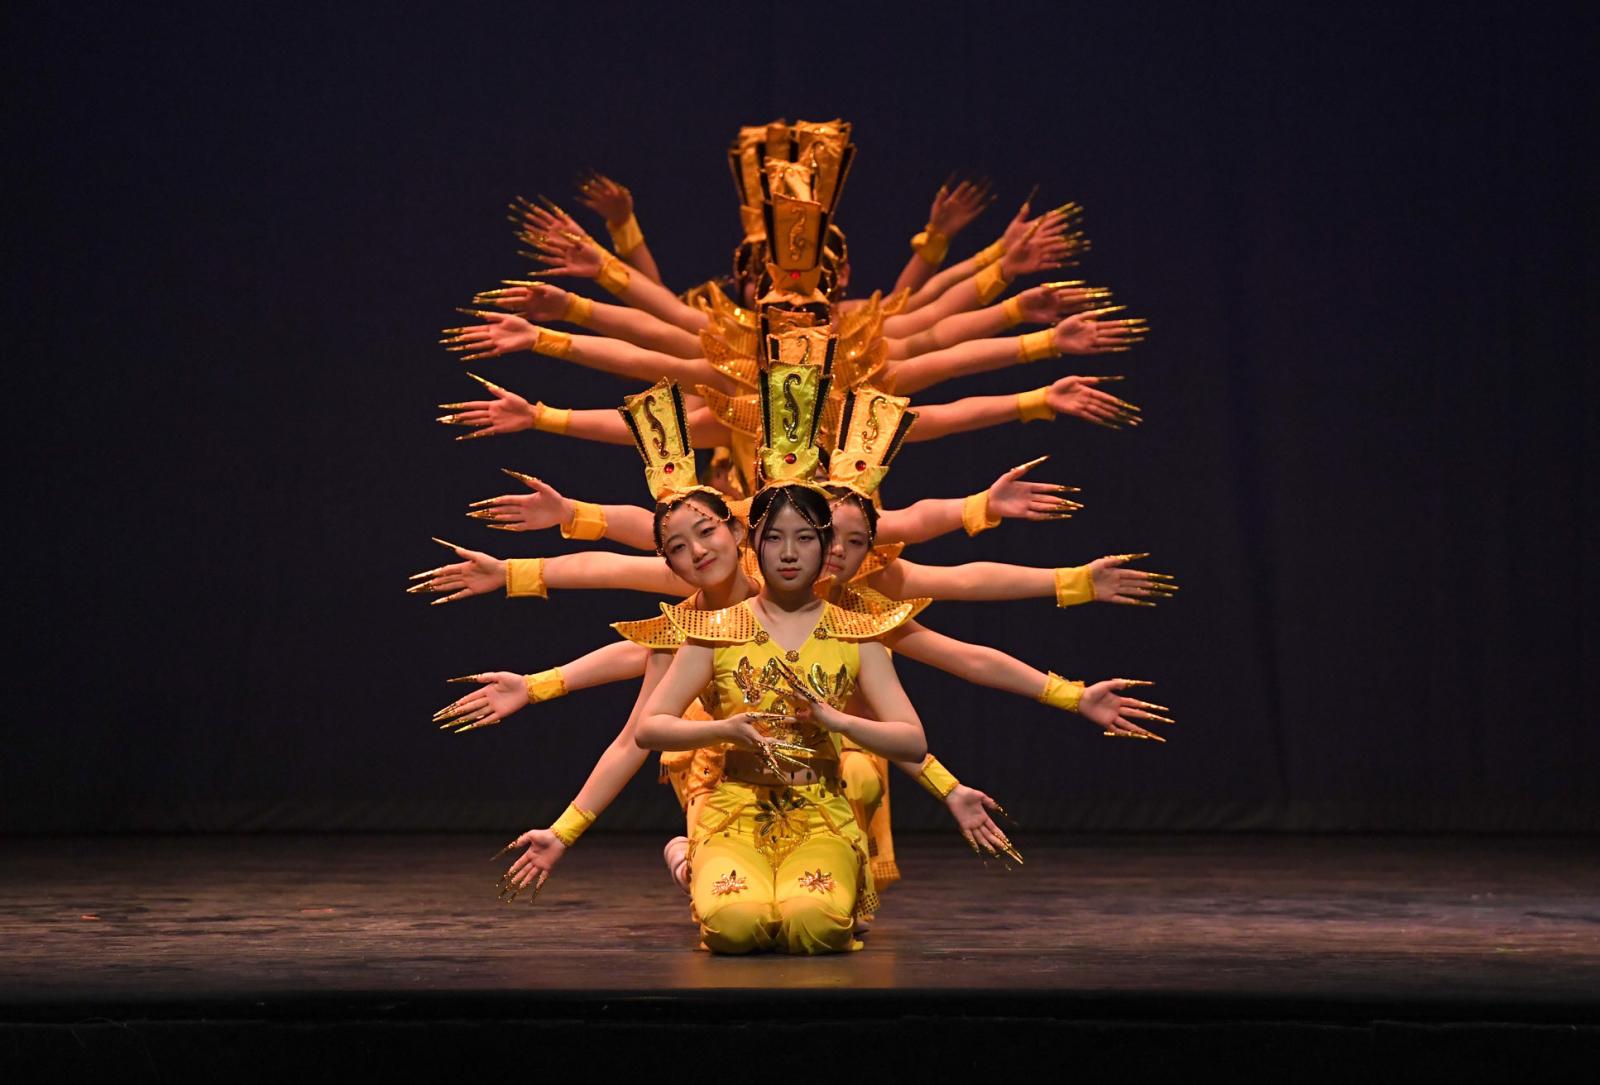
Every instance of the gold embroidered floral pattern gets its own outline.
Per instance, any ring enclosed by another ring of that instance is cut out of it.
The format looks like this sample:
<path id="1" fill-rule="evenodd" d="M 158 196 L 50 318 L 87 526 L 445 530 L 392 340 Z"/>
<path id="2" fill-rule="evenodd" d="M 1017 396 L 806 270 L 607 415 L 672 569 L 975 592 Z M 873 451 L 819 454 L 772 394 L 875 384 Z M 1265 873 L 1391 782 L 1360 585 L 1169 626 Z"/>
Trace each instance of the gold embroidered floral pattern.
<path id="1" fill-rule="evenodd" d="M 785 788 L 771 792 L 771 798 L 758 801 L 756 816 L 756 846 L 775 864 L 781 862 L 804 838 L 806 823 L 803 800 L 790 789 Z"/>
<path id="2" fill-rule="evenodd" d="M 735 667 L 733 675 L 736 684 L 740 690 L 747 705 L 756 705 L 760 703 L 764 693 L 763 682 L 758 680 L 755 670 L 747 656 L 742 656 Z"/>
<path id="3" fill-rule="evenodd" d="M 712 895 L 717 896 L 729 895 L 745 891 L 748 887 L 747 880 L 742 877 L 735 871 L 731 871 L 716 880 L 711 888 Z"/>
<path id="4" fill-rule="evenodd" d="M 764 630 L 758 630 L 754 636 L 753 641 L 757 646 L 766 644 L 770 639 L 770 635 Z"/>
<path id="5" fill-rule="evenodd" d="M 830 874 L 819 869 L 815 871 L 808 871 L 799 876 L 798 883 L 805 890 L 817 893 L 828 893 L 837 888 L 837 884 Z"/>

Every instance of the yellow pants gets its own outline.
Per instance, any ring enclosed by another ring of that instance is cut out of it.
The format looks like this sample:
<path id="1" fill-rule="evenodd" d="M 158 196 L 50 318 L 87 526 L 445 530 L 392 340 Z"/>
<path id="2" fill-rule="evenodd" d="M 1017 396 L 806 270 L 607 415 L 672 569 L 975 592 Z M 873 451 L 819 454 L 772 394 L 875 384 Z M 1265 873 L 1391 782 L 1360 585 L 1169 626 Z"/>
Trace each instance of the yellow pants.
<path id="1" fill-rule="evenodd" d="M 842 952 L 862 948 L 853 935 L 856 914 L 874 909 L 875 895 L 867 865 L 865 838 L 838 786 L 830 782 L 772 788 L 725 780 L 698 803 L 691 839 L 692 906 L 705 946 L 713 952 L 735 954 L 766 950 L 798 954 Z"/>

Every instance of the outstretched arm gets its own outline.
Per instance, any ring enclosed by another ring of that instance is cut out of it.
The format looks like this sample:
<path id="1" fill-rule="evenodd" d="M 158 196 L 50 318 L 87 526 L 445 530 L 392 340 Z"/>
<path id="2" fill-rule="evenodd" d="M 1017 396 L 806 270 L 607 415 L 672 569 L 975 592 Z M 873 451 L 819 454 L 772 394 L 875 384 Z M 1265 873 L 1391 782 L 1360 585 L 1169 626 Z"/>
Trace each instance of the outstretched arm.
<path id="1" fill-rule="evenodd" d="M 529 254 L 545 265 L 539 272 L 546 275 L 567 275 L 592 279 L 619 299 L 622 303 L 645 311 L 668 323 L 696 334 L 707 326 L 710 320 L 705 313 L 686 304 L 662 284 L 632 270 L 585 234 L 558 223 L 547 232 L 526 234 L 523 238 L 534 246 L 535 251 Z"/>
<path id="2" fill-rule="evenodd" d="M 628 188 L 598 172 L 593 172 L 578 185 L 578 201 L 603 217 L 617 255 L 652 281 L 662 283 L 662 277 L 637 221 L 632 195 Z"/>
<path id="3" fill-rule="evenodd" d="M 531 403 L 519 395 L 472 373 L 467 373 L 491 393 L 492 399 L 439 404 L 439 408 L 454 412 L 435 419 L 440 423 L 473 427 L 471 431 L 455 438 L 465 440 L 528 430 L 536 430 L 609 444 L 630 445 L 634 439 L 616 409 L 568 409 L 551 407 L 541 402 Z M 698 397 L 686 396 L 686 405 L 693 402 L 688 414 L 692 447 L 699 449 L 727 445 L 732 439 L 727 427 Z"/>
<path id="4" fill-rule="evenodd" d="M 1083 715 L 1103 731 L 1165 741 L 1137 724 L 1136 719 L 1171 722 L 1151 710 L 1165 711 L 1164 707 L 1117 695 L 1119 690 L 1136 683 L 1118 678 L 1087 686 L 1042 672 L 999 650 L 966 642 L 937 633 L 916 622 L 909 622 L 885 639 L 893 650 L 907 657 L 928 664 L 976 684 L 1022 696 Z"/>
<path id="5" fill-rule="evenodd" d="M 1038 520 L 1059 518 L 1082 506 L 1059 495 L 1072 489 L 1058 484 L 1024 480 L 1022 476 L 1049 457 L 1042 457 L 1004 472 L 990 488 L 965 498 L 925 499 L 903 509 L 883 511 L 880 516 L 876 540 L 882 542 L 921 542 L 965 527 L 971 535 L 997 525 L 1004 518 L 1019 518 Z"/>
<path id="6" fill-rule="evenodd" d="M 1050 385 L 1014 395 L 969 397 L 948 403 L 917 406 L 918 422 L 909 432 L 907 440 L 913 442 L 930 440 L 949 435 L 1017 421 L 1053 420 L 1058 414 L 1069 414 L 1116 430 L 1140 422 L 1136 406 L 1099 390 L 1097 384 L 1123 379 L 1119 376 L 1066 376 L 1058 379 Z"/>
<path id="7" fill-rule="evenodd" d="M 559 526 L 563 537 L 585 539 L 606 538 L 636 549 L 654 550 L 653 511 L 638 506 L 590 503 L 569 499 L 543 480 L 503 467 L 503 472 L 528 486 L 532 493 L 502 495 L 470 503 L 468 517 L 485 521 L 491 529 L 516 532 L 537 531 Z"/>
<path id="8" fill-rule="evenodd" d="M 1123 554 L 1102 557 L 1080 567 L 1041 568 L 989 562 L 975 562 L 952 566 L 928 566 L 900 558 L 868 578 L 867 584 L 893 599 L 926 597 L 950 601 L 990 601 L 1053 597 L 1061 607 L 1096 601 L 1127 605 L 1150 605 L 1179 591 L 1171 575 L 1126 568 L 1127 563 L 1149 555 Z"/>
<path id="9" fill-rule="evenodd" d="M 601 335 L 623 340 L 637 346 L 683 358 L 701 357 L 702 349 L 698 336 L 661 320 L 641 310 L 594 301 L 550 284 L 534 280 L 507 279 L 498 289 L 481 292 L 473 297 L 473 305 L 494 305 L 514 313 L 533 323 L 561 322 L 591 329 Z"/>
<path id="10" fill-rule="evenodd" d="M 888 364 L 885 373 L 885 386 L 899 394 L 911 395 L 941 381 L 1067 354 L 1082 355 L 1125 351 L 1142 340 L 1146 329 L 1141 319 L 1106 319 L 1122 307 L 1111 307 L 1073 314 L 1049 329 L 1018 336 L 975 340 Z"/>
<path id="11" fill-rule="evenodd" d="M 1089 247 L 1081 232 L 1075 229 L 1076 204 L 1067 204 L 1030 221 L 1026 216 L 1029 205 L 1025 203 L 1000 240 L 970 259 L 938 275 L 909 300 L 902 312 L 886 319 L 883 327 L 886 335 L 905 336 L 923 330 L 945 316 L 994 302 L 1017 276 L 1077 262 L 1072 257 Z"/>
<path id="12" fill-rule="evenodd" d="M 644 763 L 647 757 L 634 738 L 640 713 L 667 666 L 666 653 L 652 653 L 638 697 L 624 727 L 604 751 L 579 792 L 558 820 L 548 828 L 528 830 L 512 841 L 505 850 L 526 849 L 512 865 L 502 880 L 502 894 L 512 897 L 531 884 L 536 894 L 565 852 L 599 816 Z"/>
<path id="13" fill-rule="evenodd" d="M 481 317 L 486 323 L 445 329 L 447 350 L 462 355 L 462 361 L 474 361 L 524 350 L 564 359 L 589 368 L 651 383 L 666 377 L 689 387 L 701 382 L 721 387 L 726 379 L 702 357 L 684 358 L 639 347 L 627 342 L 600 335 L 571 335 L 532 324 L 518 316 L 479 310 L 460 310 L 469 315 Z"/>
<path id="14" fill-rule="evenodd" d="M 613 589 L 636 590 L 652 594 L 683 597 L 695 590 L 674 575 L 661 558 L 590 551 L 548 558 L 502 559 L 438 539 L 434 540 L 464 560 L 414 574 L 408 593 L 436 593 L 443 597 L 433 600 L 433 606 L 504 589 L 509 597 L 547 597 L 549 589 Z"/>
<path id="15" fill-rule="evenodd" d="M 906 338 L 886 338 L 887 356 L 891 361 L 914 357 L 973 340 L 996 335 L 1019 324 L 1051 325 L 1096 303 L 1102 304 L 1113 295 L 1109 289 L 1088 287 L 1079 280 L 1041 284 L 1013 296 L 1001 304 L 946 317 L 930 328 Z"/>
<path id="16" fill-rule="evenodd" d="M 912 239 L 913 255 L 895 283 L 892 293 L 904 290 L 914 292 L 924 285 L 944 261 L 951 240 L 994 201 L 988 180 L 977 182 L 964 180 L 951 189 L 952 177 L 941 184 L 935 196 L 925 228 Z"/>
<path id="17" fill-rule="evenodd" d="M 480 687 L 437 712 L 433 718 L 441 729 L 461 733 L 497 724 L 529 704 L 549 701 L 583 689 L 642 676 L 651 650 L 624 640 L 606 645 L 562 666 L 527 675 L 510 672 L 481 672 L 448 681 L 479 683 Z"/>

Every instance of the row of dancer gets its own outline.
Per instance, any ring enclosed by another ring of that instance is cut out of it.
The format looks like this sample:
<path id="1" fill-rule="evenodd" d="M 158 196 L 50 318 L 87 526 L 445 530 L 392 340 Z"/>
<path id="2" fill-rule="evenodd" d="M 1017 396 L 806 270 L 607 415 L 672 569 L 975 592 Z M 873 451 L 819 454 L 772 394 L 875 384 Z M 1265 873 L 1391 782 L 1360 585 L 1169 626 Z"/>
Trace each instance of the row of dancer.
<path id="1" fill-rule="evenodd" d="M 1101 378 L 1069 377 L 1016 397 L 982 397 L 912 410 L 907 393 L 954 375 L 1066 354 L 1128 349 L 1143 325 L 1107 313 L 1107 292 L 1077 283 L 1053 283 L 985 307 L 1018 274 L 1061 266 L 1087 247 L 1071 205 L 1031 219 L 1026 203 L 995 246 L 936 275 L 950 237 L 990 199 L 980 185 L 943 186 L 896 291 L 853 303 L 843 297 L 850 270 L 843 234 L 832 221 L 853 150 L 846 124 L 776 124 L 743 130 L 730 153 L 745 229 L 731 278 L 675 296 L 660 286 L 635 218 L 607 219 L 620 257 L 610 254 L 555 205 L 515 204 L 520 233 L 552 274 L 591 274 L 626 305 L 604 305 L 525 279 L 477 296 L 483 324 L 449 330 L 448 346 L 474 360 L 526 348 L 654 383 L 615 412 L 556 410 L 483 380 L 495 398 L 453 405 L 441 421 L 473 427 L 467 438 L 530 428 L 637 446 L 656 501 L 653 509 L 575 502 L 527 475 L 530 492 L 477 502 L 469 514 L 505 531 L 559 527 L 568 538 L 607 539 L 656 551 L 658 559 L 599 552 L 507 561 L 455 546 L 460 561 L 418 574 L 412 591 L 441 593 L 440 603 L 503 588 L 508 595 L 546 595 L 550 588 L 628 586 L 670 597 L 659 618 L 616 625 L 624 640 L 546 672 L 465 675 L 477 688 L 437 714 L 442 726 L 469 731 L 500 722 L 523 706 L 604 682 L 642 678 L 635 709 L 561 819 L 519 836 L 505 896 L 538 885 L 655 747 L 688 817 L 689 834 L 668 847 L 669 864 L 690 893 L 706 947 L 728 952 L 770 947 L 808 953 L 855 947 L 881 889 L 898 878 L 888 821 L 887 761 L 896 761 L 948 805 L 975 850 L 1022 860 L 990 815 L 994 801 L 959 782 L 931 755 L 886 650 L 1083 715 L 1112 735 L 1147 738 L 1161 708 L 1125 695 L 1131 681 L 1070 682 L 994 650 L 941 636 L 914 619 L 929 600 L 1054 596 L 1060 605 L 1096 600 L 1145 605 L 1177 589 L 1165 575 L 1132 569 L 1125 554 L 1059 570 L 976 563 L 943 569 L 908 562 L 903 547 L 952 529 L 978 534 L 1005 517 L 1064 518 L 1079 507 L 1060 486 L 1026 480 L 1027 464 L 966 499 L 927 499 L 902 509 L 882 509 L 877 486 L 906 442 L 1001 422 L 1074 414 L 1113 428 L 1138 424 L 1135 407 L 1095 387 Z M 992 337 L 993 329 L 1071 309 L 1049 328 L 1022 336 Z M 561 333 L 530 322 L 558 306 L 567 322 L 611 335 Z M 585 185 L 590 204 L 613 211 L 620 187 L 598 178 Z M 718 446 L 705 481 L 696 480 L 693 449 Z"/>

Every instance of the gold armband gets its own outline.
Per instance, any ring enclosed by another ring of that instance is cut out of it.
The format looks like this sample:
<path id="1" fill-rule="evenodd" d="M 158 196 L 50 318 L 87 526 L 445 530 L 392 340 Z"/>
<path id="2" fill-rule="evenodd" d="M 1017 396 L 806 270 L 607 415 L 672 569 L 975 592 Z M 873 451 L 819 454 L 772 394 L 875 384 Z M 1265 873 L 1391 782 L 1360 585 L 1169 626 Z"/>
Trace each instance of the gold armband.
<path id="1" fill-rule="evenodd" d="M 1018 355 L 1021 362 L 1031 362 L 1061 355 L 1053 340 L 1053 329 L 1042 329 L 1018 337 Z"/>
<path id="2" fill-rule="evenodd" d="M 944 261 L 948 253 L 949 237 L 929 224 L 911 239 L 911 247 L 917 256 L 934 268 L 938 268 Z"/>
<path id="3" fill-rule="evenodd" d="M 544 558 L 509 559 L 506 564 L 506 594 L 508 598 L 529 597 L 547 598 L 547 590 L 544 578 Z"/>
<path id="4" fill-rule="evenodd" d="M 986 306 L 993 303 L 1005 290 L 1009 284 L 1009 280 L 1005 277 L 1001 264 L 997 262 L 988 265 L 978 272 L 974 279 L 977 288 L 980 305 Z"/>
<path id="5" fill-rule="evenodd" d="M 569 299 L 567 307 L 561 318 L 564 322 L 580 326 L 588 326 L 592 316 L 593 300 L 574 293 L 569 293 Z"/>
<path id="6" fill-rule="evenodd" d="M 1046 684 L 1037 699 L 1040 703 L 1074 713 L 1079 712 L 1079 706 L 1085 687 L 1083 682 L 1066 680 L 1052 672 L 1048 672 Z"/>
<path id="7" fill-rule="evenodd" d="M 972 257 L 976 269 L 980 270 L 998 262 L 1003 256 L 1005 252 L 1005 245 L 1003 239 L 994 242 L 980 251 Z"/>
<path id="8" fill-rule="evenodd" d="M 591 826 L 598 816 L 584 811 L 570 803 L 558 819 L 550 827 L 550 831 L 568 847 L 572 847 L 583 833 Z"/>
<path id="9" fill-rule="evenodd" d="M 1019 419 L 1024 423 L 1037 420 L 1054 420 L 1056 413 L 1047 403 L 1048 387 L 1042 387 L 1018 394 L 1017 400 Z"/>
<path id="10" fill-rule="evenodd" d="M 1061 567 L 1054 570 L 1055 591 L 1057 606 L 1062 608 L 1075 605 L 1092 602 L 1094 597 L 1091 569 L 1088 565 L 1076 567 Z"/>
<path id="11" fill-rule="evenodd" d="M 584 540 L 596 540 L 604 537 L 606 526 L 606 518 L 602 507 L 596 504 L 575 500 L 570 526 L 564 523 L 561 527 L 561 533 L 564 538 Z"/>
<path id="12" fill-rule="evenodd" d="M 541 672 L 525 676 L 525 683 L 530 703 L 540 703 L 565 696 L 567 692 L 563 677 L 559 668 L 552 668 Z"/>
<path id="13" fill-rule="evenodd" d="M 1002 312 L 1008 328 L 1023 323 L 1021 295 L 1014 295 L 1002 304 Z"/>
<path id="14" fill-rule="evenodd" d="M 572 413 L 571 409 L 553 408 L 540 402 L 536 402 L 532 408 L 532 425 L 534 429 L 555 434 L 563 434 L 567 431 Z"/>
<path id="15" fill-rule="evenodd" d="M 601 250 L 601 268 L 595 280 L 598 285 L 617 296 L 622 296 L 630 283 L 630 273 L 628 267 L 614 256 Z"/>
<path id="16" fill-rule="evenodd" d="M 942 802 L 959 785 L 959 781 L 934 757 L 930 753 L 916 778 L 919 784 L 932 795 Z"/>
<path id="17" fill-rule="evenodd" d="M 628 218 L 618 225 L 606 224 L 618 256 L 623 256 L 637 248 L 644 243 L 644 238 L 635 215 L 630 212 Z"/>
<path id="18" fill-rule="evenodd" d="M 1002 519 L 997 516 L 991 516 L 988 506 L 989 491 L 985 490 L 968 496 L 964 501 L 962 512 L 962 524 L 968 536 L 974 536 L 985 530 L 998 526 Z"/>
<path id="19" fill-rule="evenodd" d="M 534 326 L 536 337 L 532 350 L 536 353 L 559 358 L 567 358 L 571 355 L 573 341 L 570 335 L 540 326 Z"/>

